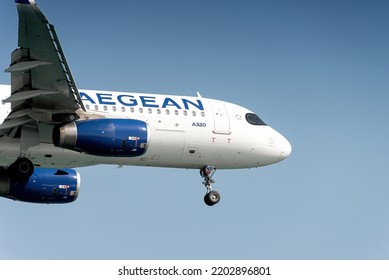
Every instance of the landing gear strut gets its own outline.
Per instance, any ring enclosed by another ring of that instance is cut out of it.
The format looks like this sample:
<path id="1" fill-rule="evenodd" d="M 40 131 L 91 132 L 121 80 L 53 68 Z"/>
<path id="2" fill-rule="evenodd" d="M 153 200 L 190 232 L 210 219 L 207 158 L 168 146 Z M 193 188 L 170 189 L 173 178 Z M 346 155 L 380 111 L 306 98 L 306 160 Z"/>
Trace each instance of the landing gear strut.
<path id="1" fill-rule="evenodd" d="M 212 179 L 212 177 L 216 170 L 217 169 L 213 166 L 208 165 L 208 166 L 203 167 L 200 171 L 200 175 L 204 178 L 204 182 L 203 183 L 204 185 L 207 189 L 206 193 L 204 197 L 204 201 L 208 206 L 212 206 L 216 204 L 220 201 L 220 195 L 217 191 L 213 191 L 212 188 L 212 184 L 216 182 Z"/>
<path id="2" fill-rule="evenodd" d="M 19 157 L 15 162 L 8 167 L 9 174 L 10 178 L 17 182 L 24 182 L 28 180 L 33 173 L 34 171 L 34 166 L 32 162 L 27 158 L 23 157 Z"/>

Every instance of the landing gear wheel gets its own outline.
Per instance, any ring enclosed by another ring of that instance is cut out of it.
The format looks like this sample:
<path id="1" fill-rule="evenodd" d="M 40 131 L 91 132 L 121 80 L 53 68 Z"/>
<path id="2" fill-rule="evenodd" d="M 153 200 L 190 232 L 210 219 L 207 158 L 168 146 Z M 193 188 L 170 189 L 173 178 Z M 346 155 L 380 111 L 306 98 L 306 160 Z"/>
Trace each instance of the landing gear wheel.
<path id="1" fill-rule="evenodd" d="M 14 163 L 10 165 L 8 169 L 10 178 L 17 182 L 24 182 L 28 180 L 33 173 L 34 171 L 34 166 L 32 162 L 29 159 L 25 158 L 18 158 Z"/>
<path id="2" fill-rule="evenodd" d="M 206 195 L 204 197 L 204 201 L 208 206 L 212 206 L 216 204 L 220 201 L 220 194 L 217 192 L 212 190 L 212 184 L 216 182 L 212 179 L 212 177 L 216 170 L 217 169 L 213 166 L 208 165 L 208 166 L 203 167 L 200 171 L 200 175 L 204 178 L 204 180 L 203 184 L 207 189 Z"/>
<path id="3" fill-rule="evenodd" d="M 204 201 L 208 206 L 212 206 L 216 204 L 220 201 L 220 194 L 216 191 L 211 191 L 204 196 Z"/>

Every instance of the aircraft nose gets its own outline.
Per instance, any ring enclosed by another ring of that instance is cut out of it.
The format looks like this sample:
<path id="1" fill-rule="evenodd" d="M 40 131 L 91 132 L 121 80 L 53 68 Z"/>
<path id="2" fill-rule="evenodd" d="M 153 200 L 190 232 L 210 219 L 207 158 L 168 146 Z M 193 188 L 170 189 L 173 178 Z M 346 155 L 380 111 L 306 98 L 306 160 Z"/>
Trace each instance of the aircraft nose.
<path id="1" fill-rule="evenodd" d="M 278 132 L 274 130 L 272 130 L 272 135 L 269 139 L 269 145 L 272 156 L 274 162 L 278 162 L 283 160 L 287 158 L 291 153 L 292 152 L 292 148 L 290 143 L 283 135 Z"/>
<path id="2" fill-rule="evenodd" d="M 281 160 L 286 159 L 290 155 L 292 151 L 292 147 L 290 143 L 284 136 L 280 135 L 279 143 L 280 151 L 280 158 Z"/>

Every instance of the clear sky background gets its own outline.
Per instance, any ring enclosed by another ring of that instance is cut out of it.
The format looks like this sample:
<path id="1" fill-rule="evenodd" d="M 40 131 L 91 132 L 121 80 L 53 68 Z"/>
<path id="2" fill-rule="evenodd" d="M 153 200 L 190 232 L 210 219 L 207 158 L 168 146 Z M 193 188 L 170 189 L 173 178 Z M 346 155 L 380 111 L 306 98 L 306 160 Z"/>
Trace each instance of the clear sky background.
<path id="1" fill-rule="evenodd" d="M 81 168 L 82 184 L 79 198 L 75 203 L 66 205 L 36 205 L 0 199 L 0 259 L 389 259 L 389 147 L 389 1 L 238 1 L 216 0 L 176 1 L 172 0 L 124 1 L 60 1 L 38 0 L 39 6 L 56 29 L 79 89 L 92 89 L 194 95 L 198 89 L 203 96 L 233 102 L 253 110 L 270 125 L 288 138 L 293 146 L 292 156 L 281 163 L 263 168 L 247 170 L 219 170 L 215 175 L 215 187 L 222 195 L 221 203 L 213 207 L 206 206 L 203 201 L 205 190 L 197 170 L 104 166 Z M 14 1 L 0 1 L 0 68 L 9 67 L 10 55 L 17 45 L 17 15 Z M 9 83 L 9 75 L 0 71 L 0 83 Z"/>

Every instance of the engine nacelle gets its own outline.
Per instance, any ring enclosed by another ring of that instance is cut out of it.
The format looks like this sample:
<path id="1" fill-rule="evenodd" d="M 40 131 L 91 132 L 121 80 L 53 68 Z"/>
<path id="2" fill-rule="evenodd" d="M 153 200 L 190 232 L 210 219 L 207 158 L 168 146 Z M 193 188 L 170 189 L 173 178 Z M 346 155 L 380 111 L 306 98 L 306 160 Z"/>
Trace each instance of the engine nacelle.
<path id="1" fill-rule="evenodd" d="M 0 175 L 0 196 L 21 201 L 35 203 L 45 203 L 60 204 L 73 202 L 77 199 L 80 187 L 80 177 L 77 171 L 72 169 L 35 168 L 34 172 L 26 182 L 22 183 L 15 182 L 9 178 L 5 171 Z"/>
<path id="2" fill-rule="evenodd" d="M 55 146 L 99 156 L 122 157 L 133 157 L 142 155 L 146 152 L 148 140 L 148 126 L 144 121 L 129 119 L 95 119 L 72 122 L 60 127 L 55 127 L 53 131 L 53 142 Z"/>

